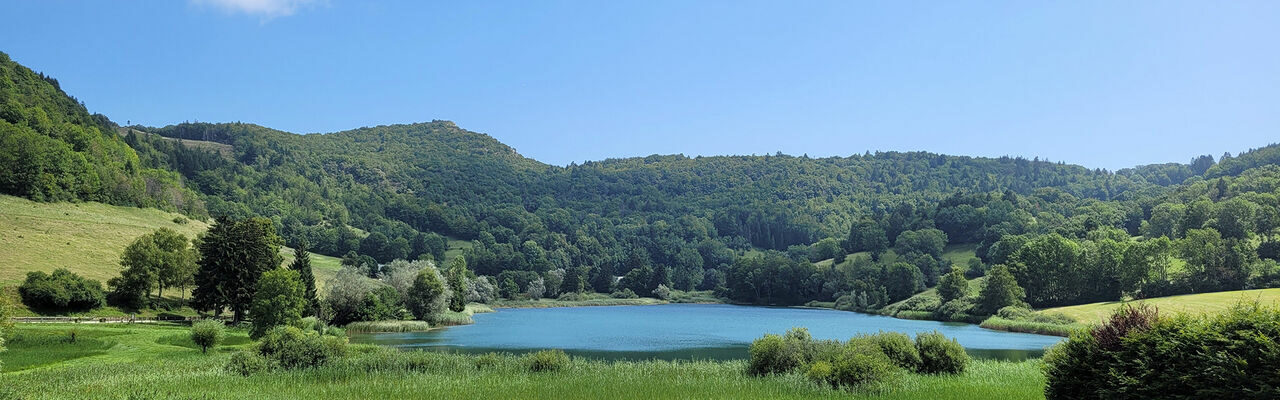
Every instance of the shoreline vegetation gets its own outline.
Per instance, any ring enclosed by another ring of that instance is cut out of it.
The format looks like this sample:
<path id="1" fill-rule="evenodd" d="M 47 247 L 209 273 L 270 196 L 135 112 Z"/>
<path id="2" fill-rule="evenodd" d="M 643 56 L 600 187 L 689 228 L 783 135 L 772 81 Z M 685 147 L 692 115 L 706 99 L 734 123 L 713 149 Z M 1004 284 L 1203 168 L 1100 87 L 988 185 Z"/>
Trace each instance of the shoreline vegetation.
<path id="1" fill-rule="evenodd" d="M 872 384 L 850 391 L 815 382 L 801 372 L 762 376 L 747 374 L 749 361 L 604 361 L 547 354 L 493 354 L 474 355 L 428 352 L 407 352 L 371 345 L 348 344 L 345 355 L 318 366 L 296 369 L 270 369 L 245 376 L 224 368 L 239 352 L 255 347 L 243 329 L 228 329 L 228 339 L 205 354 L 187 338 L 188 327 L 175 324 L 148 324 L 101 326 L 79 326 L 71 324 L 23 324 L 16 328 L 8 353 L 0 353 L 6 369 L 0 376 L 0 397 L 65 398 L 187 398 L 194 392 L 213 398 L 293 398 L 319 396 L 343 398 L 360 397 L 417 397 L 432 393 L 454 398 L 504 398 L 519 392 L 522 398 L 577 399 L 612 397 L 641 398 L 719 398 L 752 399 L 851 398 L 868 399 L 969 399 L 976 398 L 1043 399 L 1044 380 L 1039 359 L 1018 362 L 975 360 L 960 374 L 904 374 L 889 382 Z M 77 346 L 65 342 L 70 330 L 77 330 Z"/>

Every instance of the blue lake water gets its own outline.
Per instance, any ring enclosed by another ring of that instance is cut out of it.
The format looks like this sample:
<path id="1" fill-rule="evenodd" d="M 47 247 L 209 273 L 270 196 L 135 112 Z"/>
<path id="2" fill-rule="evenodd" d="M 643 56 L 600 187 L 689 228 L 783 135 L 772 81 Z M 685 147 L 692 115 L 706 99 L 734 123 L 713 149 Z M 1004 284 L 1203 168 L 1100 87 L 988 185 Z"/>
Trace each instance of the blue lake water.
<path id="1" fill-rule="evenodd" d="M 473 316 L 475 324 L 423 332 L 403 333 L 352 334 L 352 342 L 377 344 L 405 349 L 480 353 L 493 351 L 519 353 L 544 349 L 561 349 L 578 356 L 607 359 L 743 359 L 748 357 L 747 348 L 751 341 L 768 333 L 780 334 L 792 327 L 807 327 L 814 338 L 846 340 L 858 334 L 885 331 L 913 334 L 935 330 L 955 339 L 976 357 L 1016 360 L 1041 356 L 1045 348 L 1063 340 L 1059 337 L 988 330 L 971 324 L 908 320 L 849 312 L 821 309 L 762 307 L 709 304 L 668 304 L 670 305 L 507 309 Z"/>

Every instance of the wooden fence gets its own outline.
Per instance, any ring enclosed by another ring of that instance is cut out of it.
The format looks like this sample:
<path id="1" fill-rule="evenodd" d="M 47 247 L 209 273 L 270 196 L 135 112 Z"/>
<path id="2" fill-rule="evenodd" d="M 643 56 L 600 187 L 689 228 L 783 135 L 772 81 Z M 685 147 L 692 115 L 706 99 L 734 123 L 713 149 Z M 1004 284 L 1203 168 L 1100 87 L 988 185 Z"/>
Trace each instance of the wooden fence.
<path id="1" fill-rule="evenodd" d="M 134 323 L 157 322 L 187 322 L 201 320 L 207 318 L 163 315 L 162 316 L 146 317 L 58 317 L 52 316 L 30 317 L 13 317 L 11 320 L 18 323 Z M 229 320 L 229 317 L 219 317 L 216 319 Z"/>

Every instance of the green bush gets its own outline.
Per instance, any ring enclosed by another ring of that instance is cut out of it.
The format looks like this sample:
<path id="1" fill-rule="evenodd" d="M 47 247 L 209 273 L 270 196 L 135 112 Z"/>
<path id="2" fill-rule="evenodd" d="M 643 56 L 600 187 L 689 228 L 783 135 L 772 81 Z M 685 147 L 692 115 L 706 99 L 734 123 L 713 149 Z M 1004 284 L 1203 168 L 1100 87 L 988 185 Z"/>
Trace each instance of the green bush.
<path id="1" fill-rule="evenodd" d="M 635 292 L 628 288 L 621 289 L 623 290 L 616 291 L 611 294 L 611 297 L 615 298 L 628 299 L 634 299 L 639 297 Z"/>
<path id="2" fill-rule="evenodd" d="M 283 326 L 274 328 L 266 333 L 262 338 L 258 346 L 258 353 L 281 367 L 288 369 L 314 367 L 345 354 L 346 348 L 345 338 L 341 338 L 330 336 L 322 336 L 312 331 L 304 331 L 292 326 Z"/>
<path id="3" fill-rule="evenodd" d="M 937 295 L 921 294 L 904 300 L 897 308 L 899 310 L 907 310 L 932 312 L 938 309 L 942 304 L 941 298 Z"/>
<path id="4" fill-rule="evenodd" d="M 1255 303 L 1239 303 L 1220 315 L 1200 317 L 1182 315 L 1171 318 L 1162 317 L 1153 309 L 1123 307 L 1103 324 L 1092 329 L 1077 331 L 1066 341 L 1052 348 L 1045 356 L 1046 397 L 1050 399 L 1141 399 L 1145 398 L 1188 399 L 1277 398 L 1280 378 L 1276 371 L 1280 370 L 1280 308 Z"/>
<path id="5" fill-rule="evenodd" d="M 834 367 L 831 362 L 823 360 L 825 361 L 816 361 L 810 365 L 809 369 L 806 372 L 806 377 L 816 382 L 825 383 L 830 383 L 834 381 Z"/>
<path id="6" fill-rule="evenodd" d="M 534 353 L 529 356 L 529 369 L 534 372 L 553 372 L 567 367 L 570 362 L 569 356 L 563 350 L 554 349 L 552 350 L 545 350 Z"/>
<path id="7" fill-rule="evenodd" d="M 968 322 L 973 319 L 972 315 L 975 307 L 974 298 L 959 298 L 947 302 L 941 305 L 935 313 L 938 318 L 950 321 L 964 322 Z"/>
<path id="8" fill-rule="evenodd" d="M 104 304 L 105 298 L 100 281 L 86 279 L 63 268 L 59 268 L 48 274 L 41 271 L 28 272 L 24 283 L 19 286 L 18 290 L 24 304 L 33 309 L 55 311 L 70 311 L 89 310 L 100 307 Z"/>
<path id="9" fill-rule="evenodd" d="M 781 335 L 768 334 L 763 337 L 752 342 L 749 349 L 750 357 L 748 372 L 755 375 L 779 374 L 788 372 L 801 366 L 804 362 L 804 356 L 800 348 L 789 344 Z"/>
<path id="10" fill-rule="evenodd" d="M 227 365 L 226 369 L 230 372 L 244 376 L 248 376 L 252 374 L 270 369 L 270 364 L 269 360 L 256 352 L 248 351 L 241 351 L 234 354 Z"/>
<path id="11" fill-rule="evenodd" d="M 881 332 L 875 335 L 869 336 L 870 341 L 879 347 L 882 352 L 896 365 L 902 368 L 913 371 L 919 369 L 922 362 L 920 354 L 915 344 L 909 336 L 905 334 L 894 332 Z"/>
<path id="12" fill-rule="evenodd" d="M 915 342 L 921 361 L 918 372 L 927 373 L 948 373 L 957 374 L 963 372 L 970 360 L 963 347 L 956 341 L 936 332 L 918 334 Z"/>
<path id="13" fill-rule="evenodd" d="M 854 387 L 886 380 L 898 371 L 898 367 L 883 353 L 876 346 L 855 345 L 851 344 L 841 357 L 833 363 L 833 368 L 828 382 L 834 386 Z"/>
<path id="14" fill-rule="evenodd" d="M 997 311 L 996 316 L 1011 320 L 1021 320 L 1030 317 L 1035 312 L 1025 307 L 1015 306 L 1007 306 L 1002 308 Z"/>
<path id="15" fill-rule="evenodd" d="M 220 343 L 225 337 L 225 324 L 217 320 L 204 320 L 193 323 L 190 334 L 192 342 L 201 347 L 202 353 L 207 353 L 208 348 L 213 347 Z"/>

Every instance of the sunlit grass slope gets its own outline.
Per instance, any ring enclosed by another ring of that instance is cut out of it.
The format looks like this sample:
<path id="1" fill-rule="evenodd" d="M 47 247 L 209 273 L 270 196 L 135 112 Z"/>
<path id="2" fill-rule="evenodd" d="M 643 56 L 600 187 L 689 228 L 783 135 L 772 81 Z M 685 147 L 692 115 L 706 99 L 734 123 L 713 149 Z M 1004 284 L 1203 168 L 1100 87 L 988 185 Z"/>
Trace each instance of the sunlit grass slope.
<path id="1" fill-rule="evenodd" d="M 8 286 L 20 283 L 28 271 L 51 271 L 57 268 L 66 268 L 85 277 L 103 282 L 120 274 L 119 257 L 124 248 L 136 238 L 162 227 L 170 228 L 190 238 L 207 229 L 208 224 L 176 214 L 155 209 L 114 206 L 98 203 L 39 203 L 16 197 L 0 195 L 0 285 Z M 187 221 L 180 224 L 175 219 Z"/>
<path id="2" fill-rule="evenodd" d="M 105 284 L 108 279 L 120 275 L 119 257 L 124 248 L 138 237 L 160 228 L 170 228 L 192 239 L 207 229 L 210 224 L 156 209 L 115 206 L 92 202 L 78 203 L 40 203 L 17 197 L 0 195 L 0 289 L 0 295 L 16 297 L 15 287 L 21 283 L 29 271 L 51 271 L 58 268 L 66 268 L 73 272 Z M 318 286 L 323 287 L 326 281 L 334 276 L 340 268 L 340 259 L 312 253 L 312 264 Z M 108 308 L 75 314 L 87 316 L 122 316 L 130 313 Z M 286 264 L 292 261 L 293 249 L 281 248 Z M 166 297 L 181 297 L 176 291 L 166 291 Z M 19 314 L 28 315 L 26 309 L 19 309 Z"/>
<path id="3" fill-rule="evenodd" d="M 1124 304 L 1145 304 L 1157 307 L 1161 313 L 1186 313 L 1199 315 L 1222 312 L 1238 302 L 1245 301 L 1256 301 L 1268 305 L 1274 305 L 1280 302 L 1280 288 L 1264 289 L 1192 294 L 1155 298 L 1125 302 L 1118 301 L 1094 303 L 1044 309 L 1039 312 L 1059 312 L 1067 315 L 1083 323 L 1096 323 L 1106 318 L 1117 308 Z"/>

